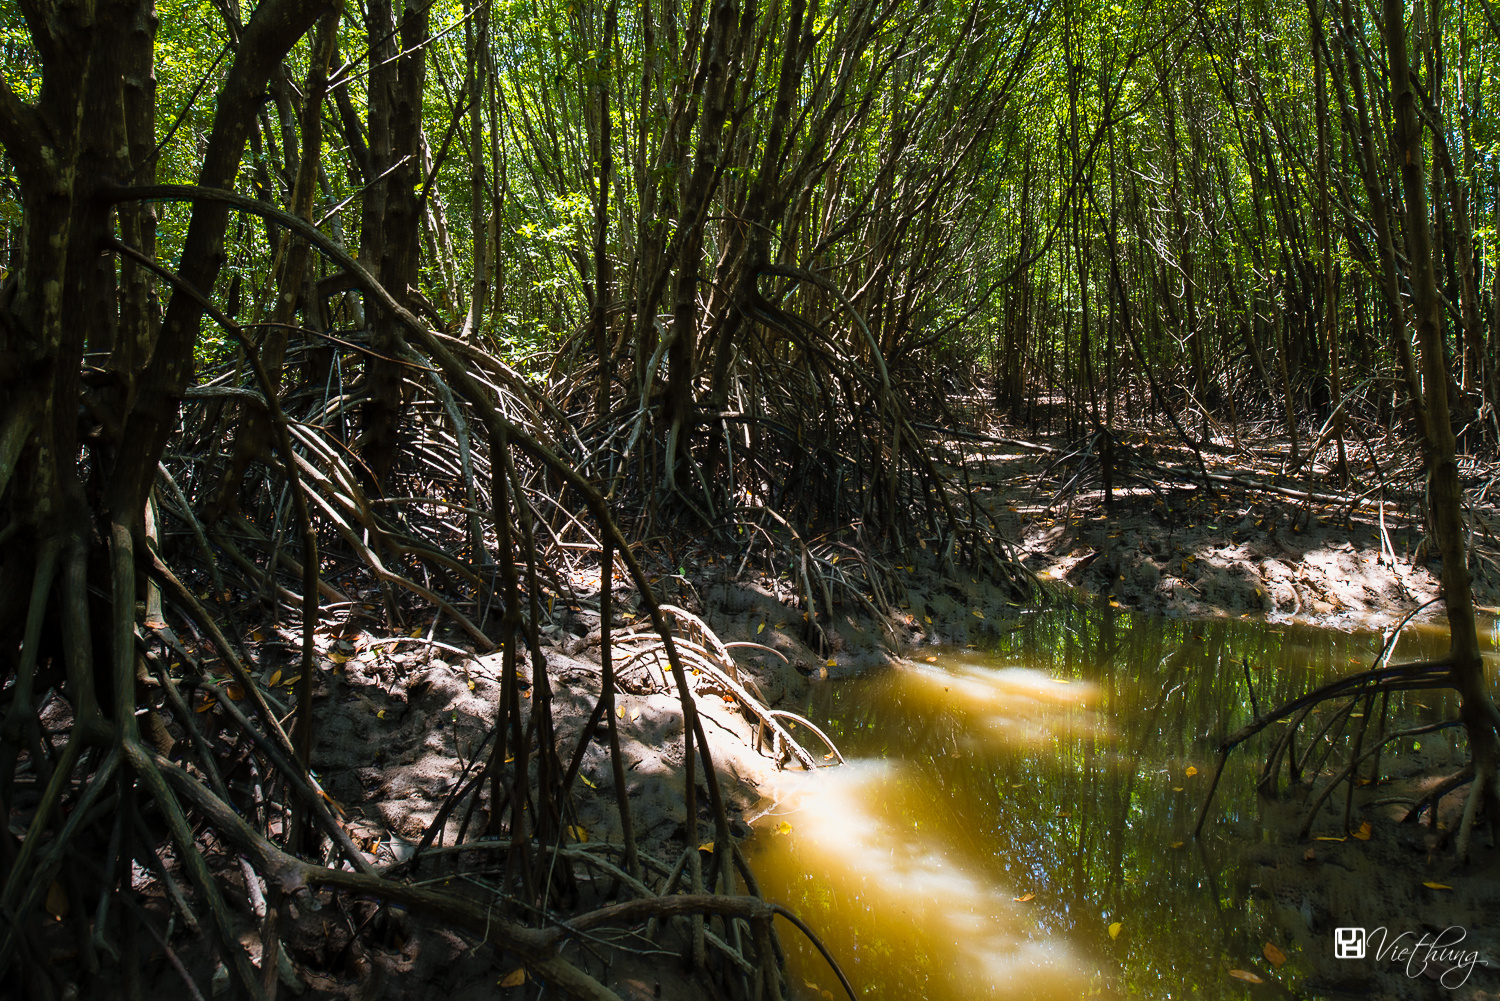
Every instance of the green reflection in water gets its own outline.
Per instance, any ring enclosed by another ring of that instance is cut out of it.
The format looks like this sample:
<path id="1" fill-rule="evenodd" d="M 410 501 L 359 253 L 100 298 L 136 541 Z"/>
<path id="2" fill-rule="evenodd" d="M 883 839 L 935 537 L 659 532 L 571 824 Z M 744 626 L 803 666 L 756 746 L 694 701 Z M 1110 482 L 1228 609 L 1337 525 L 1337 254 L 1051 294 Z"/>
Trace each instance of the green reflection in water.
<path id="1" fill-rule="evenodd" d="M 821 932 L 863 997 L 939 1000 L 1037 997 L 1243 998 L 1247 989 L 1228 970 L 1269 971 L 1260 950 L 1287 912 L 1252 895 L 1238 857 L 1246 846 L 1283 835 L 1263 825 L 1254 783 L 1274 728 L 1236 751 L 1216 794 L 1215 819 L 1196 843 L 1190 835 L 1224 736 L 1252 718 L 1244 660 L 1261 709 L 1286 702 L 1328 679 L 1367 667 L 1380 648 L 1381 637 L 1245 621 L 1189 622 L 1067 606 L 1017 615 L 1000 626 L 991 650 L 924 650 L 917 666 L 818 687 L 804 710 L 830 732 L 853 766 L 788 777 L 749 847 L 765 894 L 792 907 Z M 811 948 L 788 934 L 794 996 L 815 1000 L 838 986 Z M 1457 711 L 1451 694 L 1432 690 L 1392 699 L 1392 712 L 1405 721 L 1436 721 Z M 1441 656 L 1446 638 L 1429 628 L 1402 636 L 1397 661 Z M 1294 955 L 1282 979 L 1295 981 L 1300 959 Z M 1461 741 L 1451 730 L 1427 741 Z"/>

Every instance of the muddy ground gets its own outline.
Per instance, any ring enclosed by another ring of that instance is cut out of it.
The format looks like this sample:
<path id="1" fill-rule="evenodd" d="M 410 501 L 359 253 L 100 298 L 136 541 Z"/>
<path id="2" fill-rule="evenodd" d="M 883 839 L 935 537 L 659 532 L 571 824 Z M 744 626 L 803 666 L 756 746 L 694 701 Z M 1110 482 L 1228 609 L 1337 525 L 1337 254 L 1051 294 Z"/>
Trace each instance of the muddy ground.
<path id="1" fill-rule="evenodd" d="M 1096 604 L 1183 617 L 1258 616 L 1352 629 L 1386 627 L 1437 594 L 1436 564 L 1423 558 L 1419 520 L 1397 506 L 1345 505 L 1289 493 L 1358 495 L 1362 484 L 1333 484 L 1321 468 L 1295 481 L 1276 477 L 1274 442 L 1239 453 L 1204 455 L 1210 471 L 1279 486 L 1281 493 L 1218 483 L 1214 490 L 1160 469 L 1184 469 L 1190 458 L 1143 435 L 1124 441 L 1113 503 L 1106 505 L 1097 468 L 1065 441 L 994 425 L 967 447 L 979 499 L 1026 568 L 1048 588 Z M 476 765 L 500 692 L 499 656 L 465 652 L 463 636 L 429 620 L 415 639 L 358 617 L 358 607 L 321 638 L 316 772 L 377 866 L 405 862 L 456 782 Z M 654 554 L 666 598 L 701 616 L 724 643 L 758 644 L 738 649 L 735 657 L 768 705 L 795 704 L 823 680 L 877 669 L 925 645 L 981 643 L 1014 619 L 1016 595 L 1007 587 L 941 561 L 936 537 L 900 557 L 892 617 L 877 623 L 854 601 L 834 608 L 821 646 L 786 579 L 743 575 L 735 555 L 697 541 L 672 541 Z M 1296 944 L 1304 997 L 1474 997 L 1500 987 L 1499 975 L 1475 975 L 1459 990 L 1399 972 L 1351 978 L 1336 963 L 1315 960 L 1328 941 L 1327 919 L 1353 900 L 1426 929 L 1462 924 L 1500 975 L 1500 927 L 1484 915 L 1500 913 L 1500 874 L 1487 832 L 1478 838 L 1477 863 L 1459 868 L 1446 841 L 1462 797 L 1448 797 L 1436 828 L 1398 824 L 1400 806 L 1369 807 L 1358 814 L 1372 823 L 1370 840 L 1265 845 L 1248 858 L 1244 890 L 1288 901 L 1287 941 Z M 377 914 L 374 904 L 357 902 L 337 914 L 302 912 L 287 939 L 296 989 L 313 998 L 534 998 L 535 985 L 503 986 L 516 964 L 406 915 Z M 624 669 L 619 719 L 629 798 L 641 847 L 663 871 L 680 856 L 685 832 L 680 705 L 649 657 Z M 600 734 L 580 734 L 600 690 L 598 604 L 584 581 L 576 601 L 557 604 L 544 641 L 563 760 L 586 739 L 574 827 L 588 850 L 604 850 L 620 837 L 611 770 Z M 743 819 L 757 812 L 759 789 L 777 766 L 748 717 L 705 677 L 698 698 L 737 835 L 753 836 Z M 579 951 L 576 961 L 628 999 L 710 997 L 714 988 L 654 945 Z M 296 634 L 252 636 L 268 686 L 290 677 Z M 642 623 L 627 595 L 615 619 L 618 664 Z M 1434 759 L 1399 780 L 1409 786 L 1431 781 L 1456 765 Z M 1475 585 L 1482 605 L 1499 604 L 1494 574 L 1480 575 Z M 579 909 L 602 900 L 602 881 L 581 883 Z M 698 831 L 709 838 L 712 825 L 703 807 Z M 454 819 L 438 844 L 457 841 Z M 176 974 L 166 973 L 159 986 L 171 994 Z M 821 759 L 826 750 L 808 736 L 808 750 Z M 381 932 L 354 934 L 368 920 Z"/>

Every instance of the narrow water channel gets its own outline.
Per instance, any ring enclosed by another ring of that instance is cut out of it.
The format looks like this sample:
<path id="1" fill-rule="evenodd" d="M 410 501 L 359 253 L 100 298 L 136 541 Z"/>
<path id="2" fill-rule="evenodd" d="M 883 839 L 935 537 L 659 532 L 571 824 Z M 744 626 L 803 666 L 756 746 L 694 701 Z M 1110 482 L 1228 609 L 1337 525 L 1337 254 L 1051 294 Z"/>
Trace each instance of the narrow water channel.
<path id="1" fill-rule="evenodd" d="M 1244 998 L 1246 985 L 1229 972 L 1263 967 L 1262 946 L 1274 937 L 1277 901 L 1256 898 L 1237 863 L 1246 845 L 1283 835 L 1265 825 L 1253 784 L 1264 753 L 1257 739 L 1231 758 L 1202 840 L 1190 835 L 1213 771 L 1220 738 L 1252 718 L 1245 663 L 1259 706 L 1277 705 L 1332 677 L 1370 665 L 1382 637 L 1246 621 L 1190 622 L 1067 606 L 1015 615 L 989 649 L 933 649 L 916 654 L 916 666 L 818 686 L 804 710 L 831 733 L 850 763 L 808 774 L 785 772 L 749 845 L 763 893 L 790 906 L 816 927 L 863 997 L 963 1001 L 994 998 Z M 843 995 L 826 965 L 800 938 L 788 933 L 794 995 L 807 1001 Z M 1438 720 L 1456 711 L 1446 692 L 1421 692 L 1402 697 L 1407 719 Z M 1431 630 L 1413 629 L 1398 642 L 1398 660 L 1441 655 L 1447 639 Z M 1452 730 L 1427 741 L 1462 741 Z"/>

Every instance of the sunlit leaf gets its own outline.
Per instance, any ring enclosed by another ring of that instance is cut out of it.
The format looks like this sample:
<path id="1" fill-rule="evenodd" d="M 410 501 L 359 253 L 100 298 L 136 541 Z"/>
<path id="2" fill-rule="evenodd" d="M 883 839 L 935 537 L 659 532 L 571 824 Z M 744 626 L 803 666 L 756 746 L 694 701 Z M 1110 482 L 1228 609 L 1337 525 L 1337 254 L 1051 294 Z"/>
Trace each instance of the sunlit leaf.
<path id="1" fill-rule="evenodd" d="M 523 985 L 528 977 L 524 968 L 517 968 L 498 981 L 498 986 L 508 988 L 517 987 Z"/>
<path id="2" fill-rule="evenodd" d="M 1230 976 L 1239 979 L 1248 983 L 1259 984 L 1266 982 L 1261 977 L 1252 972 L 1238 969 L 1228 971 Z"/>
<path id="3" fill-rule="evenodd" d="M 1262 952 L 1265 959 L 1275 967 L 1278 968 L 1288 960 L 1287 954 L 1275 944 L 1268 941 L 1264 944 Z"/>
<path id="4" fill-rule="evenodd" d="M 1122 922 L 1113 922 L 1108 927 L 1108 933 L 1111 939 L 1117 939 L 1121 932 L 1123 927 Z"/>
<path id="5" fill-rule="evenodd" d="M 629 716 L 630 720 L 634 721 L 639 719 L 642 711 L 639 707 L 633 707 L 630 712 Z"/>
<path id="6" fill-rule="evenodd" d="M 616 707 L 616 714 L 618 719 L 624 719 L 626 712 L 625 705 L 620 705 Z"/>
<path id="7" fill-rule="evenodd" d="M 1033 891 L 1026 894 L 1012 899 L 1016 902 L 1028 902 L 1034 899 L 1036 895 Z"/>
<path id="8" fill-rule="evenodd" d="M 783 821 L 773 830 L 778 834 L 786 834 L 790 833 L 792 829 L 792 825 L 788 821 Z"/>

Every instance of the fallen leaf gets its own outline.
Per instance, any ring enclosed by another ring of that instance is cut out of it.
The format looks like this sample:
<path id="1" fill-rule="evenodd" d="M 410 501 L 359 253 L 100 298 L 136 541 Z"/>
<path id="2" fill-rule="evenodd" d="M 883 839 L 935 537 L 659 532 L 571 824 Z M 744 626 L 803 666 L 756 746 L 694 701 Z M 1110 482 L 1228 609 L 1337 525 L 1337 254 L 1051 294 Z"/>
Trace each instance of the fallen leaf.
<path id="1" fill-rule="evenodd" d="M 790 833 L 792 829 L 792 825 L 786 821 L 782 821 L 774 830 L 775 833 L 780 834 L 786 834 Z"/>
<path id="2" fill-rule="evenodd" d="M 70 906 L 69 898 L 63 886 L 57 881 L 53 881 L 48 890 L 45 905 L 48 912 L 55 919 L 60 921 L 69 914 Z"/>
<path id="3" fill-rule="evenodd" d="M 1198 771 L 1195 766 L 1188 766 L 1184 773 L 1188 777 L 1192 777 L 1196 775 Z"/>
<path id="4" fill-rule="evenodd" d="M 231 683 L 227 685 L 225 690 L 226 694 L 231 701 L 239 701 L 243 699 L 245 694 L 244 690 L 238 683 Z"/>
<path id="5" fill-rule="evenodd" d="M 833 667 L 837 666 L 837 661 L 831 658 L 826 661 L 826 667 Z"/>
<path id="6" fill-rule="evenodd" d="M 580 772 L 579 777 L 585 785 L 592 789 L 598 789 L 597 785 L 586 776 Z"/>
<path id="7" fill-rule="evenodd" d="M 1185 842 L 1181 841 L 1170 843 L 1169 848 L 1174 850 L 1182 848 L 1185 844 Z"/>
<path id="8" fill-rule="evenodd" d="M 1366 841 L 1370 840 L 1372 833 L 1372 824 L 1368 821 L 1364 821 L 1356 832 L 1352 836 L 1359 840 Z"/>
<path id="9" fill-rule="evenodd" d="M 697 847 L 700 851 L 704 851 L 712 853 L 714 850 L 714 842 L 709 841 L 701 844 Z"/>
<path id="10" fill-rule="evenodd" d="M 1028 902 L 1035 898 L 1036 895 L 1033 891 L 1022 896 L 1012 898 L 1016 902 Z"/>
<path id="11" fill-rule="evenodd" d="M 1335 842 L 1343 842 L 1348 839 L 1343 837 L 1323 836 L 1318 836 L 1314 839 L 1318 841 Z"/>
<path id="12" fill-rule="evenodd" d="M 1261 977 L 1249 971 L 1236 969 L 1228 971 L 1230 976 L 1239 979 L 1248 983 L 1259 984 L 1266 982 Z"/>
<path id="13" fill-rule="evenodd" d="M 629 715 L 630 720 L 634 721 L 639 719 L 641 715 L 641 709 L 638 707 L 633 707 Z"/>
<path id="14" fill-rule="evenodd" d="M 408 635 L 411 638 L 418 638 L 422 636 L 423 629 L 419 626 L 411 629 Z M 522 970 L 517 972 L 523 972 Z"/>
<path id="15" fill-rule="evenodd" d="M 618 719 L 624 719 L 626 712 L 625 705 L 619 705 L 616 709 L 616 714 Z"/>
<path id="16" fill-rule="evenodd" d="M 1285 952 L 1274 944 L 1268 941 L 1263 945 L 1263 955 L 1266 960 L 1271 963 L 1274 967 L 1278 968 L 1287 961 L 1287 956 Z"/>
<path id="17" fill-rule="evenodd" d="M 981 620 L 985 618 L 982 612 L 976 609 L 972 610 L 972 614 L 976 617 L 981 619 Z"/>
<path id="18" fill-rule="evenodd" d="M 1172 792 L 1183 792 L 1186 787 L 1172 787 Z"/>
<path id="19" fill-rule="evenodd" d="M 587 843 L 589 839 L 587 831 L 582 827 L 574 825 L 570 825 L 567 830 L 570 835 L 579 843 Z"/>
<path id="20" fill-rule="evenodd" d="M 282 674 L 281 670 L 277 669 L 271 676 L 267 683 L 268 687 L 275 687 L 281 678 Z"/>
<path id="21" fill-rule="evenodd" d="M 298 674 L 289 679 L 286 679 L 281 683 L 289 688 L 302 679 L 302 675 Z"/>
<path id="22" fill-rule="evenodd" d="M 1433 889 L 1449 890 L 1453 889 L 1452 886 L 1445 884 L 1431 881 L 1423 882 L 1423 886 Z"/>
<path id="23" fill-rule="evenodd" d="M 937 663 L 937 657 L 933 656 L 929 656 L 925 658 L 925 662 L 930 663 Z"/>
<path id="24" fill-rule="evenodd" d="M 329 654 L 329 660 L 336 664 L 344 664 L 350 659 L 349 655 L 340 651 L 336 651 Z"/>
<path id="25" fill-rule="evenodd" d="M 207 699 L 200 707 L 195 710 L 196 713 L 204 713 L 214 708 L 216 704 L 216 701 L 212 699 Z"/>
<path id="26" fill-rule="evenodd" d="M 252 630 L 251 636 L 251 640 L 255 642 L 260 642 L 264 640 L 264 633 L 260 630 Z"/>
<path id="27" fill-rule="evenodd" d="M 508 988 L 520 986 L 526 982 L 527 976 L 524 968 L 517 968 L 498 981 L 498 986 Z"/>
<path id="28" fill-rule="evenodd" d="M 1108 926 L 1108 933 L 1111 939 L 1117 939 L 1123 927 L 1122 922 L 1114 922 Z"/>
<path id="29" fill-rule="evenodd" d="M 757 625 L 756 633 L 758 634 L 764 631 L 765 625 L 763 621 Z"/>

